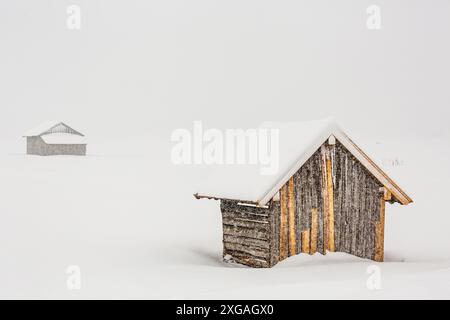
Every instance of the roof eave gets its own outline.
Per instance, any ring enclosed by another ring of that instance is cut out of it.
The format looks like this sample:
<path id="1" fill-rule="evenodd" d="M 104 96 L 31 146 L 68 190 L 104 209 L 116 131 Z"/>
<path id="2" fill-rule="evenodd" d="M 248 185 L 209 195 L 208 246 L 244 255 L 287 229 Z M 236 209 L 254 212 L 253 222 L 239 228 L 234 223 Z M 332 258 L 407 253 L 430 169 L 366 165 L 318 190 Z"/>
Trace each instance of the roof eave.
<path id="1" fill-rule="evenodd" d="M 370 172 L 390 191 L 400 204 L 407 205 L 413 201 L 395 182 L 360 149 L 337 125 L 325 134 L 327 136 L 322 136 L 318 143 L 311 146 L 288 172 L 275 185 L 263 198 L 256 202 L 260 205 L 266 205 L 276 194 L 281 188 L 301 167 L 324 142 L 332 135 L 354 156 L 355 156 L 362 165 Z"/>
<path id="2" fill-rule="evenodd" d="M 257 201 L 247 200 L 237 199 L 233 199 L 221 197 L 213 196 L 209 195 L 205 195 L 199 194 L 198 192 L 192 195 L 198 200 L 202 199 L 217 200 L 221 200 L 234 201 L 242 203 L 250 204 L 258 206 L 260 206 L 258 202 Z"/>

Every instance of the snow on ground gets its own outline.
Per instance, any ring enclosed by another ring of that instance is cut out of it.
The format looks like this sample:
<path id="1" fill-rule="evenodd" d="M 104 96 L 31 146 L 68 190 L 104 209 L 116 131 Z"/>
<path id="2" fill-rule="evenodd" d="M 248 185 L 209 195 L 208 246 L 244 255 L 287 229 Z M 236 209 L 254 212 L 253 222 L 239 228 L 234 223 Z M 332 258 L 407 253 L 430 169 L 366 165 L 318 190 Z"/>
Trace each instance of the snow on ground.
<path id="1" fill-rule="evenodd" d="M 221 263 L 221 220 L 217 201 L 195 200 L 192 195 L 195 181 L 205 179 L 214 167 L 177 166 L 170 164 L 170 141 L 145 140 L 131 143 L 127 141 L 107 142 L 91 141 L 86 157 L 57 156 L 53 157 L 25 156 L 23 142 L 17 141 L 2 142 L 3 150 L 0 158 L 0 298 L 57 298 L 66 299 L 97 298 L 184 298 L 269 299 L 350 298 L 450 298 L 450 217 L 446 203 L 450 157 L 444 140 L 379 141 L 367 139 L 362 145 L 369 155 L 376 155 L 375 160 L 382 165 L 413 198 L 414 203 L 408 206 L 388 205 L 386 219 L 386 263 L 376 263 L 341 253 L 314 256 L 302 255 L 290 258 L 271 269 L 254 269 Z M 68 290 L 66 269 L 70 264 L 81 267 L 81 290 Z M 381 285 L 380 290 L 369 290 L 367 283 L 370 276 L 367 268 L 374 265 L 380 267 Z"/>

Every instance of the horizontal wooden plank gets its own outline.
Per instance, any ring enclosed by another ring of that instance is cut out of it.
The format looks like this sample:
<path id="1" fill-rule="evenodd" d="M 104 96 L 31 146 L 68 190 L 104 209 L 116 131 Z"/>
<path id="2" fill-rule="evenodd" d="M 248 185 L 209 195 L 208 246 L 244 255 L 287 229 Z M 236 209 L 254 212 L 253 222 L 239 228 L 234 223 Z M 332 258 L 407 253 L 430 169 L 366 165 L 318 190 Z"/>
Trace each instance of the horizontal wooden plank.
<path id="1" fill-rule="evenodd" d="M 268 230 L 260 229 L 256 229 L 241 227 L 235 227 L 227 225 L 223 225 L 223 231 L 224 235 L 229 235 L 240 236 L 257 239 L 263 240 L 267 240 L 269 239 L 269 235 L 267 231 Z"/>
<path id="2" fill-rule="evenodd" d="M 228 201 L 221 201 L 221 210 L 230 211 L 235 211 L 237 210 L 243 213 L 260 214 L 267 214 L 271 211 L 270 208 L 264 207 L 258 207 L 243 205 L 239 205 L 238 202 Z"/>
<path id="3" fill-rule="evenodd" d="M 261 248 L 268 249 L 270 248 L 270 244 L 269 241 L 265 240 L 261 240 L 252 238 L 243 237 L 241 236 L 225 235 L 224 234 L 223 239 L 224 242 L 240 244 L 246 244 L 254 246 Z"/>
<path id="4" fill-rule="evenodd" d="M 224 216 L 223 220 L 223 224 L 225 225 L 242 227 L 258 229 L 269 231 L 269 224 L 264 222 L 253 221 L 249 219 L 229 218 L 225 218 Z"/>
<path id="5" fill-rule="evenodd" d="M 224 217 L 241 218 L 257 220 L 264 221 L 268 221 L 269 217 L 269 215 L 268 214 L 264 214 L 248 212 L 243 211 L 239 210 L 222 210 L 222 214 Z"/>
<path id="6" fill-rule="evenodd" d="M 263 224 L 269 224 L 269 221 L 258 220 L 245 218 L 235 218 L 235 220 L 240 221 L 246 222 L 250 222 L 255 223 L 260 225 Z"/>
<path id="7" fill-rule="evenodd" d="M 228 253 L 226 250 L 224 253 L 226 256 L 227 254 L 231 256 L 234 262 L 253 267 L 264 268 L 268 268 L 270 265 L 268 261 L 263 259 L 255 258 L 248 255 L 237 252 L 232 252 Z"/>
<path id="8" fill-rule="evenodd" d="M 244 254 L 248 254 L 254 257 L 267 260 L 269 257 L 269 251 L 266 249 L 258 248 L 253 246 L 247 245 L 239 244 L 224 242 L 224 247 L 225 251 L 230 252 L 239 252 Z"/>

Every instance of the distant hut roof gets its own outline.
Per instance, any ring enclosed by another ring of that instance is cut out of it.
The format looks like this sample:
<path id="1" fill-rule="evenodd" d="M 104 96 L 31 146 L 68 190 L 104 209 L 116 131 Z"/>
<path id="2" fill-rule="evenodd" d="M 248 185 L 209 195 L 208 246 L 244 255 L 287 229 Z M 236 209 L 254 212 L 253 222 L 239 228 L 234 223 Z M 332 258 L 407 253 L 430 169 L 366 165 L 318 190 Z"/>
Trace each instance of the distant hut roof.
<path id="1" fill-rule="evenodd" d="M 63 122 L 61 121 L 52 120 L 54 121 L 48 121 L 44 122 L 29 130 L 25 132 L 23 136 L 26 137 L 36 136 L 40 136 L 50 131 L 54 128 L 60 125 L 62 125 L 70 129 L 74 134 L 78 135 L 83 136 L 83 134 L 75 130 Z"/>
<path id="2" fill-rule="evenodd" d="M 345 134 L 334 120 L 330 118 L 320 120 L 303 122 L 263 122 L 258 128 L 263 129 L 279 129 L 279 165 L 277 173 L 273 175 L 262 175 L 259 170 L 259 166 L 251 165 L 226 165 L 220 166 L 205 184 L 200 186 L 200 190 L 208 191 L 208 194 L 194 194 L 198 198 L 231 199 L 240 200 L 244 202 L 253 203 L 264 206 L 277 194 L 280 189 L 302 166 L 329 137 L 333 136 L 342 144 L 368 169 L 394 196 L 402 205 L 412 202 L 411 198 L 390 178 Z"/>

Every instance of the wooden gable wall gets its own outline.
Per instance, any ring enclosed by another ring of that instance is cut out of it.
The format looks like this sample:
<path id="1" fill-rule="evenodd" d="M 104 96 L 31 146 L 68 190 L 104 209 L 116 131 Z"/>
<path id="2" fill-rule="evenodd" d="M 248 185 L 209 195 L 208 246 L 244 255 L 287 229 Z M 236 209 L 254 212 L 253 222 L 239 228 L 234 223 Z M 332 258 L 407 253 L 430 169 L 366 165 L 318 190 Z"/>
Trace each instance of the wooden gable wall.
<path id="1" fill-rule="evenodd" d="M 42 135 L 56 133 L 66 133 L 71 134 L 82 135 L 81 133 L 71 128 L 63 123 L 61 123 L 53 127 L 41 134 Z"/>
<path id="2" fill-rule="evenodd" d="M 280 189 L 280 219 L 279 228 L 275 230 L 274 238 L 279 244 L 278 262 L 288 257 L 302 252 L 312 254 L 319 252 L 324 254 L 328 251 L 342 251 L 361 257 L 379 261 L 383 261 L 384 213 L 384 201 L 381 184 L 340 142 L 336 141 L 331 145 L 325 142 L 288 182 Z"/>

